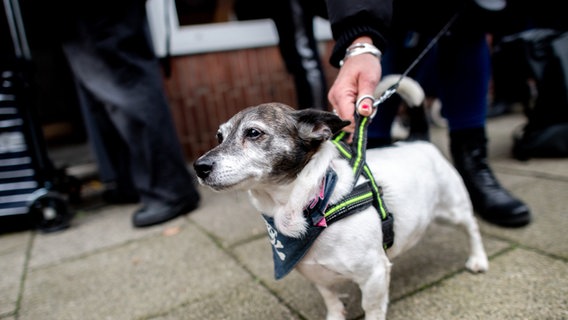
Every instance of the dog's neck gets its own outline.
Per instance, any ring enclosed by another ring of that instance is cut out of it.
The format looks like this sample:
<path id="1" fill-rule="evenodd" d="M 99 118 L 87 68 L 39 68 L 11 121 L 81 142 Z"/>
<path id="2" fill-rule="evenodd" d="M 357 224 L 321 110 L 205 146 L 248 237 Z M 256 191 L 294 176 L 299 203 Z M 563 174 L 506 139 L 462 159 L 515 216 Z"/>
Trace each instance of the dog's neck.
<path id="1" fill-rule="evenodd" d="M 333 169 L 338 176 L 336 186 L 330 199 L 330 203 L 336 202 L 351 191 L 353 179 L 351 168 L 346 160 L 340 157 L 336 148 L 331 142 L 325 141 L 292 183 L 284 185 L 273 185 L 249 190 L 251 201 L 257 210 L 274 218 L 277 229 L 284 234 L 291 237 L 301 237 L 307 229 L 306 221 L 303 215 L 303 208 L 320 194 L 321 184 L 329 167 Z"/>

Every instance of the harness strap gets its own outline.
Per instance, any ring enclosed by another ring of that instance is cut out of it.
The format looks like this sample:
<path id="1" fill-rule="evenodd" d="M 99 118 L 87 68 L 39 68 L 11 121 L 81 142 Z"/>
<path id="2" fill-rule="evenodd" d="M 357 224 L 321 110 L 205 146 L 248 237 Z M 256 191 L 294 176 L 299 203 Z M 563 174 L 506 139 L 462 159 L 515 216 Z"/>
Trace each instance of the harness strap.
<path id="1" fill-rule="evenodd" d="M 353 189 L 351 193 L 347 197 L 343 198 L 341 202 L 337 204 L 334 204 L 328 207 L 325 213 L 325 217 L 328 224 L 330 224 L 342 218 L 358 212 L 372 204 L 374 199 L 373 192 L 368 183 L 360 185 Z"/>
<path id="2" fill-rule="evenodd" d="M 394 231 L 393 229 L 394 217 L 388 210 L 382 199 L 382 191 L 376 182 L 365 160 L 366 142 L 366 131 L 370 122 L 368 117 L 361 117 L 356 112 L 355 116 L 356 126 L 353 139 L 353 143 L 349 145 L 345 143 L 346 133 L 342 131 L 333 138 L 332 141 L 345 159 L 348 160 L 353 169 L 354 178 L 354 184 L 351 194 L 336 204 L 330 205 L 325 213 L 326 219 L 330 223 L 341 218 L 362 210 L 372 203 L 378 212 L 382 221 L 383 237 L 383 247 L 386 249 L 392 246 L 394 239 Z M 357 181 L 361 174 L 368 180 L 366 183 L 356 186 Z"/>
<path id="3" fill-rule="evenodd" d="M 376 182 L 369 168 L 366 163 L 362 166 L 363 172 L 363 176 L 368 179 L 368 182 L 371 186 L 374 194 L 379 195 L 383 194 Z M 343 141 L 337 141 L 333 140 L 332 142 L 334 143 L 342 156 L 349 161 L 354 157 L 349 151 L 349 147 L 348 149 Z M 386 207 L 383 202 L 381 197 L 374 197 L 376 198 L 373 204 L 377 209 L 383 220 L 387 218 L 388 209 L 386 211 Z"/>
<path id="4" fill-rule="evenodd" d="M 355 178 L 353 188 L 357 182 L 357 178 L 360 176 L 364 166 L 366 166 L 365 159 L 365 153 L 367 141 L 366 131 L 370 122 L 370 117 L 361 117 L 359 114 L 355 113 L 356 130 L 354 131 L 353 142 L 349 145 L 344 142 L 345 137 L 345 132 L 341 132 L 331 141 L 333 142 L 342 143 L 342 153 L 349 162 L 353 170 L 353 174 Z M 372 179 L 365 175 L 370 180 Z M 370 172 L 366 173 L 370 175 Z"/>

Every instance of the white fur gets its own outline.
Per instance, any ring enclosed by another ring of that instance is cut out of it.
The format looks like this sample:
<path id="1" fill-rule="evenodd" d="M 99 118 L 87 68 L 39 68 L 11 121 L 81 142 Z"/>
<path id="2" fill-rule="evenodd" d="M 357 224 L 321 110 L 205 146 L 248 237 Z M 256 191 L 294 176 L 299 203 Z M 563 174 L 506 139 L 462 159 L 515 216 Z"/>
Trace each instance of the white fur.
<path id="1" fill-rule="evenodd" d="M 320 183 L 325 175 L 330 164 L 337 173 L 344 177 L 337 182 L 335 192 L 330 200 L 331 203 L 340 200 L 342 196 L 350 191 L 353 180 L 353 176 L 349 174 L 351 171 L 349 164 L 345 161 L 340 160 L 336 147 L 330 142 L 326 142 L 301 172 L 296 179 L 290 184 L 280 188 L 276 187 L 248 190 L 254 207 L 261 212 L 274 217 L 275 221 L 275 225 L 280 232 L 288 236 L 297 238 L 301 236 L 306 232 L 307 228 L 305 219 L 303 215 L 303 209 L 308 202 L 310 202 L 319 191 Z M 283 199 L 284 202 L 275 201 L 275 199 Z M 322 163 L 327 164 L 322 167 Z"/>

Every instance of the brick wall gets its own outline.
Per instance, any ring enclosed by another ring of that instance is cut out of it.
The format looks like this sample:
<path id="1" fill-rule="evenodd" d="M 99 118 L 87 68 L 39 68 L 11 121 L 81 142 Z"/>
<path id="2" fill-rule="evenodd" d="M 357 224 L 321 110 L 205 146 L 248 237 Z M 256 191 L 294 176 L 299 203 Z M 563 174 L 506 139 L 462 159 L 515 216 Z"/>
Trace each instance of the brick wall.
<path id="1" fill-rule="evenodd" d="M 277 47 L 266 47 L 208 54 L 172 57 L 172 75 L 165 80 L 165 88 L 169 99 L 176 128 L 185 155 L 188 161 L 192 161 L 216 144 L 215 135 L 219 125 L 241 110 L 249 106 L 275 101 L 294 106 L 296 99 L 294 85 L 291 77 L 286 70 Z M 329 86 L 333 81 L 338 70 L 328 65 L 328 60 L 332 42 L 322 43 L 322 57 Z"/>

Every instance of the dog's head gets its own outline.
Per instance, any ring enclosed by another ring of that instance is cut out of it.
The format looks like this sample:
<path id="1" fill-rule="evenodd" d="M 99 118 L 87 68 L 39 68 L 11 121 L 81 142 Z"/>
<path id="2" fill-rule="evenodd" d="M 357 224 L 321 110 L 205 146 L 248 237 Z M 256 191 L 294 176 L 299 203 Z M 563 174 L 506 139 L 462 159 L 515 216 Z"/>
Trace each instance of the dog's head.
<path id="1" fill-rule="evenodd" d="M 258 186 L 267 186 L 292 181 L 316 152 L 323 142 L 331 138 L 333 134 L 349 124 L 349 121 L 344 121 L 332 113 L 313 109 L 295 110 L 287 105 L 276 103 L 268 103 L 242 110 L 225 123 L 221 125 L 217 133 L 218 145 L 195 161 L 194 168 L 201 184 L 206 185 L 215 190 L 242 189 L 253 189 Z"/>

